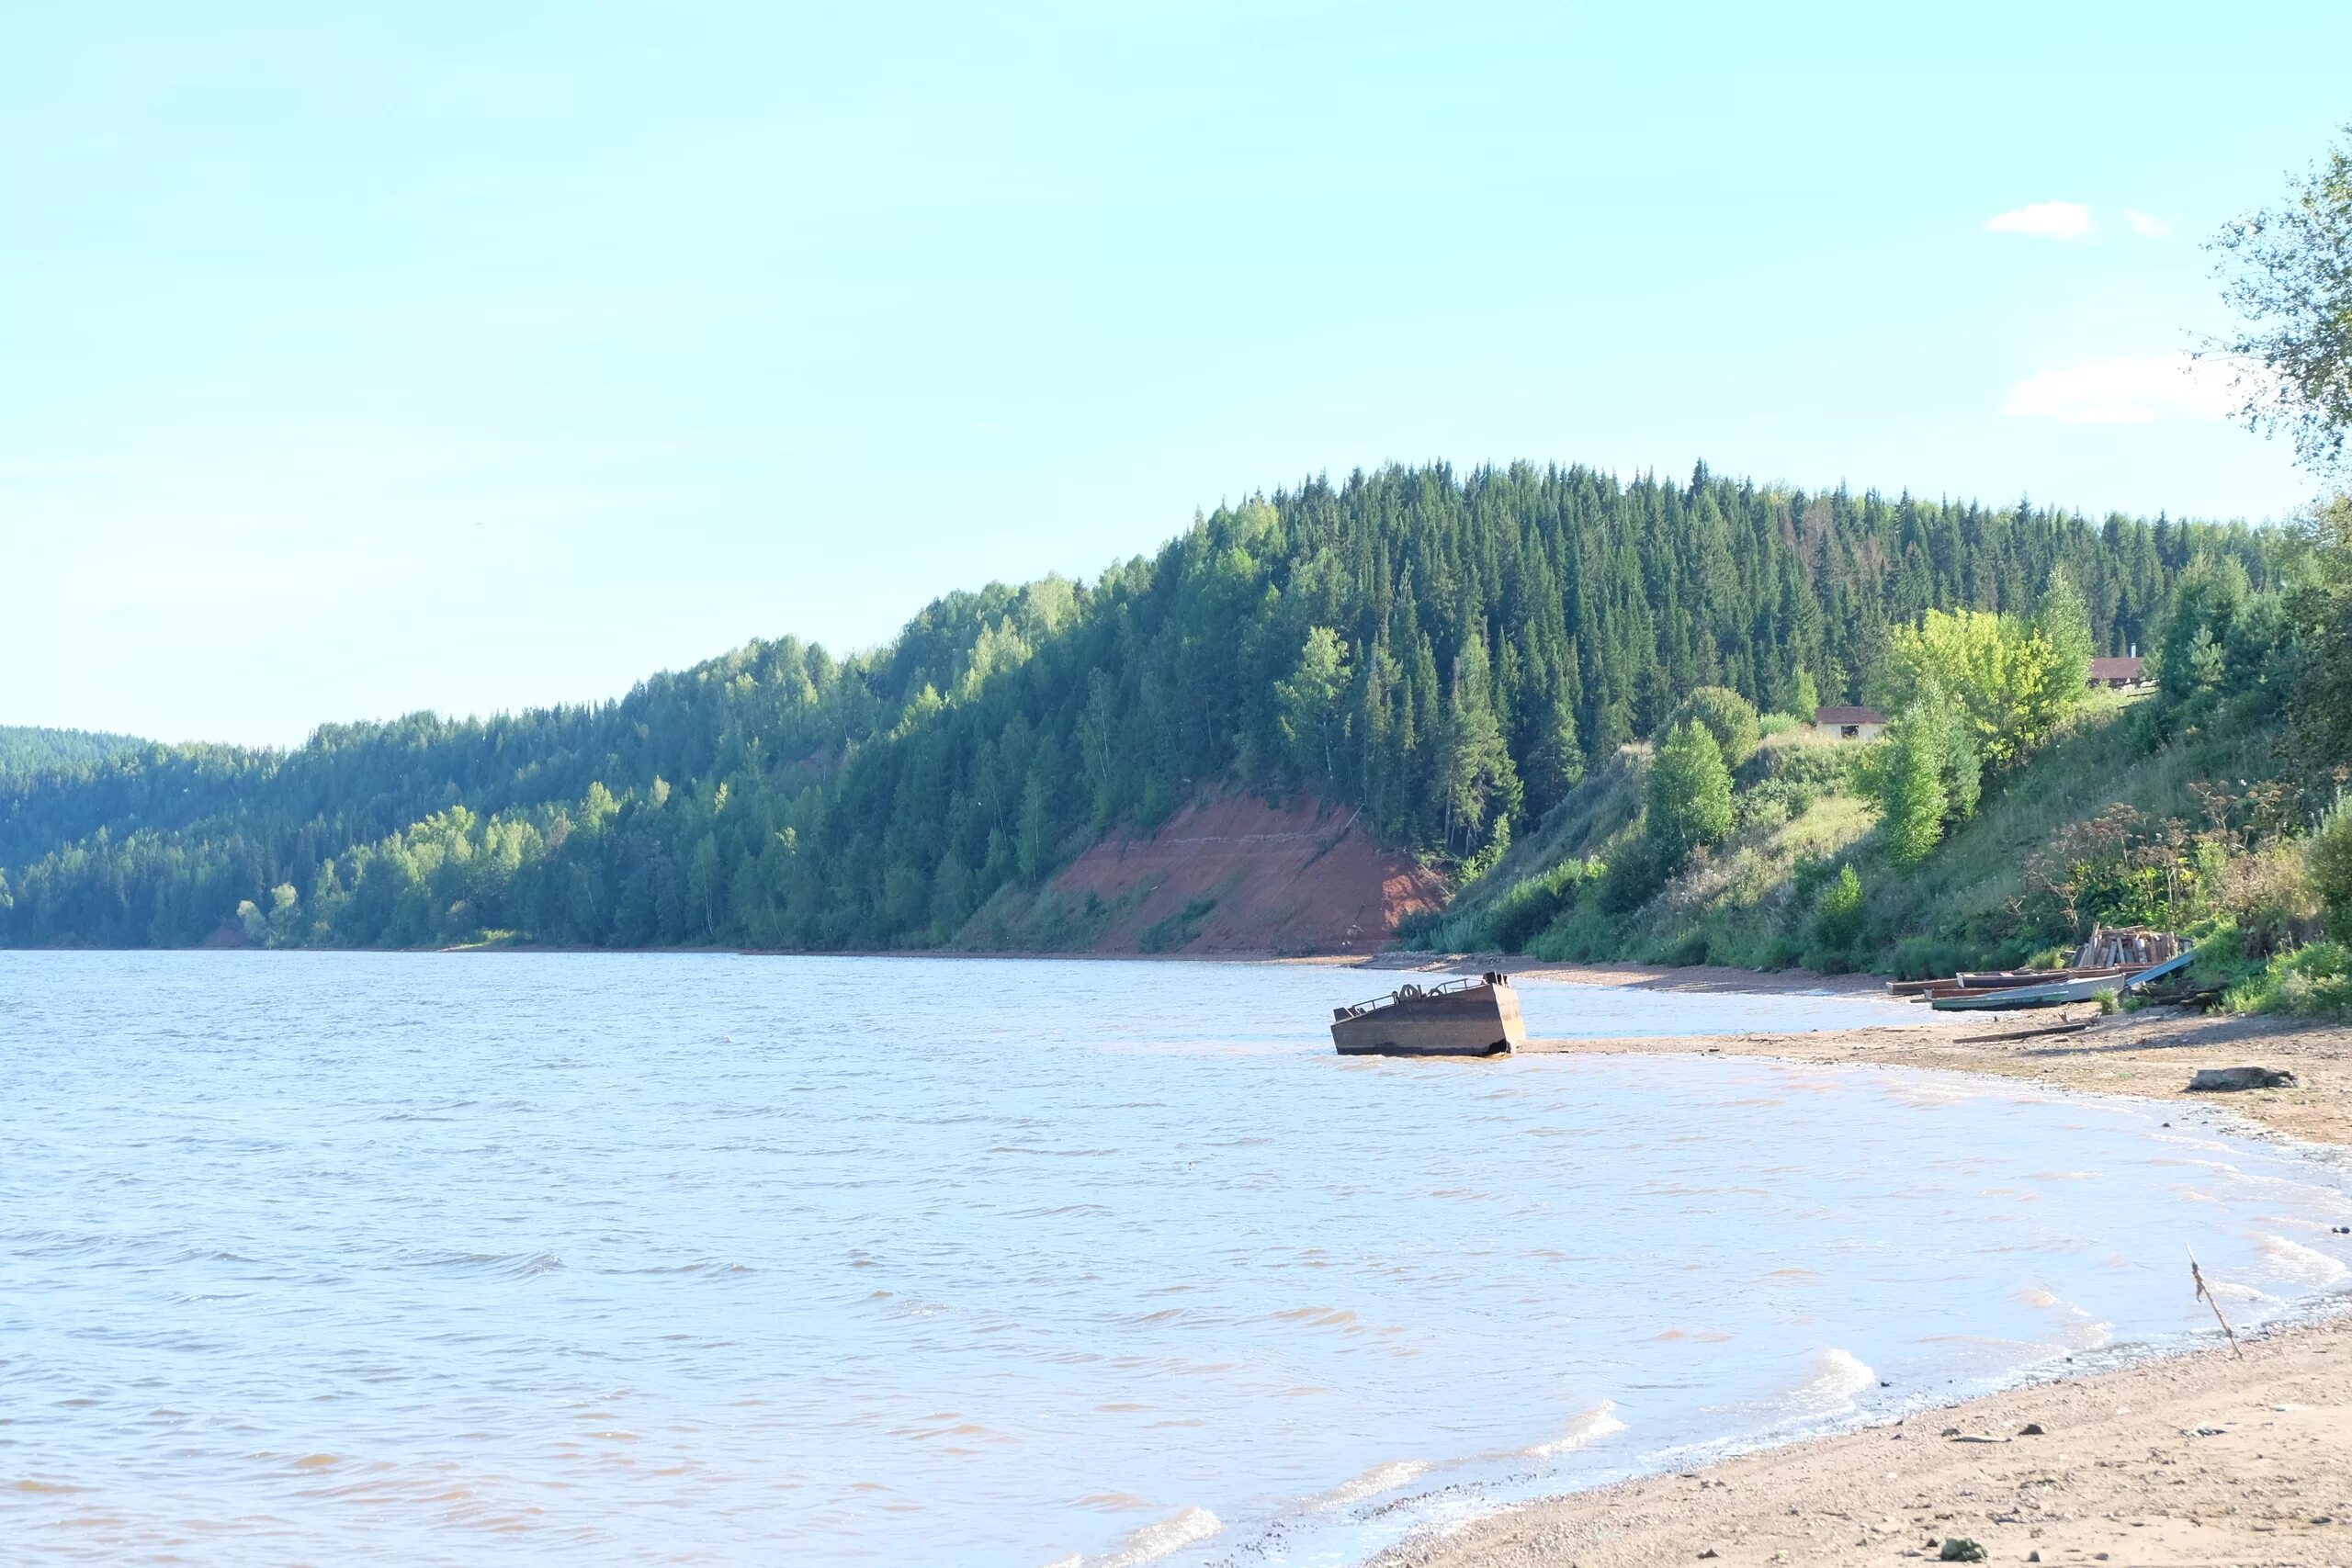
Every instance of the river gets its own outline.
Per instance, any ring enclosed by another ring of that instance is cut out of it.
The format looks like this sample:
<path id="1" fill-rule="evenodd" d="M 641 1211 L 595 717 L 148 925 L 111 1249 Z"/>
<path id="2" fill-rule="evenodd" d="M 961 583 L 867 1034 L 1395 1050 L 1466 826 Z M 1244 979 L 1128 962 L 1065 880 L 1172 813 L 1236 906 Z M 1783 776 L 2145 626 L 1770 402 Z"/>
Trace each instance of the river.
<path id="1" fill-rule="evenodd" d="M 0 1526 L 18 1562 L 865 1563 L 1017 1568 L 1355 1562 L 1417 1521 L 1983 1388 L 2062 1358 L 2167 1345 L 2211 1325 L 2185 1285 L 2190 1246 L 2242 1324 L 2304 1304 L 2344 1280 L 2352 1201 L 2335 1166 L 2215 1132 L 2171 1105 L 2086 1100 L 1939 1075 L 1698 1056 L 1340 1059 L 1329 1050 L 1329 1010 L 1393 979 L 1310 965 L 635 954 L 17 953 L 0 955 Z M 1521 988 L 1536 1035 L 1799 1030 L 1913 1017 L 1888 1004 L 1806 996 L 1687 995 L 1529 983 Z"/>

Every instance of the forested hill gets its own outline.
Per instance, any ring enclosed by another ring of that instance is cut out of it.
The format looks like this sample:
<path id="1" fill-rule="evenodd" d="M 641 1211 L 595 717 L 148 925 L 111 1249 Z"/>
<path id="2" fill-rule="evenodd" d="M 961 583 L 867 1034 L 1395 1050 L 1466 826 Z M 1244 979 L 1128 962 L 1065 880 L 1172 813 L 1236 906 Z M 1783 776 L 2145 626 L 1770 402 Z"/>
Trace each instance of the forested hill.
<path id="1" fill-rule="evenodd" d="M 147 743 L 131 736 L 72 729 L 37 727 L 0 726 L 0 773 L 37 772 L 101 760 L 143 748 Z"/>
<path id="2" fill-rule="evenodd" d="M 1521 465 L 1506 469 L 1392 468 L 1219 509 L 1161 549 L 1080 585 L 1057 578 L 940 599 L 881 651 L 841 659 L 786 637 L 649 680 L 619 702 L 475 720 L 330 726 L 293 752 L 157 746 L 0 775 L 0 940 L 11 944 L 192 944 L 235 920 L 249 939 L 281 944 L 425 945 L 504 933 L 543 942 L 835 948 L 943 944 L 1114 828 L 1149 828 L 1197 794 L 1222 787 L 1356 802 L 1387 843 L 1448 859 L 1489 854 L 1511 823 L 1532 821 L 1622 740 L 1643 736 L 1693 686 L 1725 684 L 1770 709 L 1854 697 L 1888 630 L 1934 607 L 2028 608 L 2059 568 L 2081 588 L 2101 652 L 2145 643 L 2173 581 L 2199 554 L 2236 558 L 2258 587 L 2274 579 L 2275 542 L 2257 530 L 1767 488 L 1696 472 L 1688 484 Z"/>

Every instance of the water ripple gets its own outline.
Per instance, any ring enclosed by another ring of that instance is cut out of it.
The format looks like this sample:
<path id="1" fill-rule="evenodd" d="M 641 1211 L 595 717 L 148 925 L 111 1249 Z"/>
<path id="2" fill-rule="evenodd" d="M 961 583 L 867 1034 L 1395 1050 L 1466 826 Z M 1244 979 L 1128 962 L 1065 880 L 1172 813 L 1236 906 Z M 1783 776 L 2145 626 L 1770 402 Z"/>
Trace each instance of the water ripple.
<path id="1" fill-rule="evenodd" d="M 1319 968 L 1081 964 L 934 961 L 551 954 L 0 954 L 0 1536 L 8 1562 L 758 1562 L 1185 1568 L 1223 1560 L 1351 1561 L 1418 1519 L 1897 1400 L 2073 1350 L 2209 1329 L 2175 1279 L 2186 1239 L 2239 1321 L 2352 1281 L 2352 1203 L 2321 1167 L 2159 1112 L 1942 1077 L 1715 1058 L 1532 1057 L 1463 1065 L 1336 1058 L 1319 1023 L 1364 980 Z M 1852 1018 L 1851 1003 L 1526 987 L 1539 1034 L 1803 1028 Z"/>

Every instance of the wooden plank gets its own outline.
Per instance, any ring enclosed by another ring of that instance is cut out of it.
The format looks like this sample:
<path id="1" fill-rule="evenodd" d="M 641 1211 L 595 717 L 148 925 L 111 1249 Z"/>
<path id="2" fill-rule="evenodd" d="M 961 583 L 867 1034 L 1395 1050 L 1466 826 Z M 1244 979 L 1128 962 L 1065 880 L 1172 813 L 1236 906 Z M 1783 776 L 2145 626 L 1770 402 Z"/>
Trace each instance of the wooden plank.
<path id="1" fill-rule="evenodd" d="M 2046 1036 L 2077 1033 L 2088 1030 L 2096 1021 L 2086 1020 L 2079 1021 L 2018 1032 L 1957 1038 L 1954 1043 L 1960 1044 L 1987 1043 L 2023 1040 Z"/>

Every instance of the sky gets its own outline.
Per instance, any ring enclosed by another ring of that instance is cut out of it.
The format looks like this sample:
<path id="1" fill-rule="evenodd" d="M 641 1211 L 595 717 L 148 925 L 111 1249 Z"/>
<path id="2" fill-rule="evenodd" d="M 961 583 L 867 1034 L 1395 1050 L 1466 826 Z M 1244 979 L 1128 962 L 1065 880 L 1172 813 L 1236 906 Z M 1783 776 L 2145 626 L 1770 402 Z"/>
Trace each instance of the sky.
<path id="1" fill-rule="evenodd" d="M 2204 243 L 2231 215 L 2275 200 L 2352 117 L 2352 6 L 2321 3 L 1868 5 L 1096 4 L 0 4 L 0 719 L 179 739 L 296 744 L 319 722 L 594 700 L 759 636 L 870 648 L 940 592 L 1057 571 L 1082 577 L 1158 545 L 1219 502 L 1384 463 L 1555 461 L 1686 475 L 1694 462 L 1766 481 L 2206 517 L 2283 517 L 2312 492 L 2286 449 L 2231 423 L 2227 386 L 2184 356 L 2229 324 Z"/>

